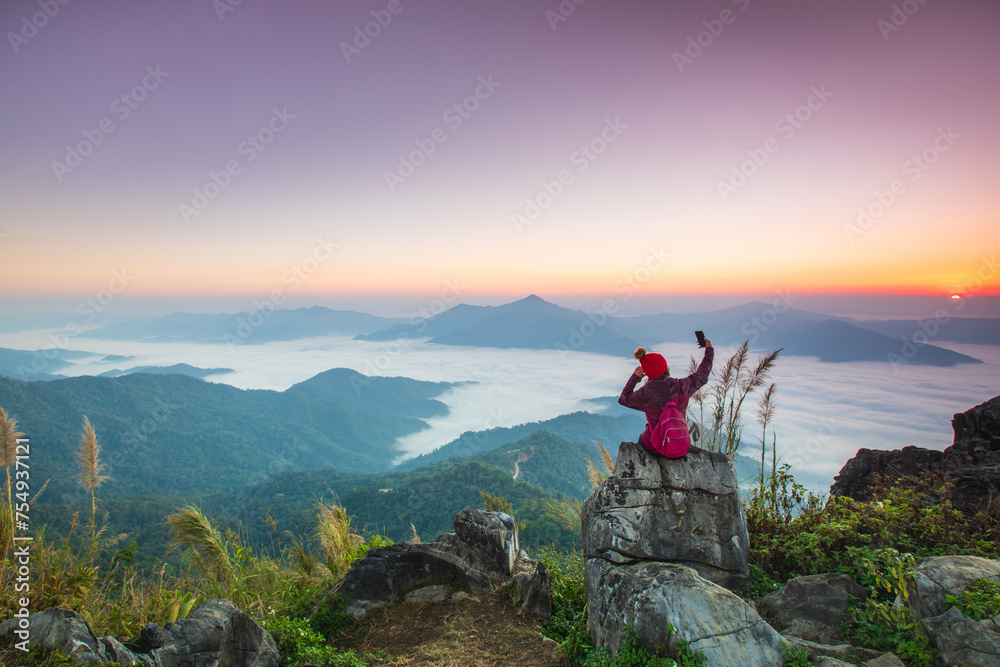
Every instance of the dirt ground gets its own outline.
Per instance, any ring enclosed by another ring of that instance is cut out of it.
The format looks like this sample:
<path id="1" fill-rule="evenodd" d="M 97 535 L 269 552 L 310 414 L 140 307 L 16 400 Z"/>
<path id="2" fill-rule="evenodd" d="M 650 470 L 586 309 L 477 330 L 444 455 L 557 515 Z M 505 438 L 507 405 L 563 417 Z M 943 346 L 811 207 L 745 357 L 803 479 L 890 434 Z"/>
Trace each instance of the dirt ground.
<path id="1" fill-rule="evenodd" d="M 346 631 L 337 643 L 338 648 L 378 653 L 386 659 L 376 663 L 381 667 L 561 667 L 564 663 L 558 645 L 540 635 L 538 619 L 515 606 L 508 597 L 498 593 L 452 593 L 445 600 L 438 602 L 400 602 L 374 611 L 365 619 Z"/>

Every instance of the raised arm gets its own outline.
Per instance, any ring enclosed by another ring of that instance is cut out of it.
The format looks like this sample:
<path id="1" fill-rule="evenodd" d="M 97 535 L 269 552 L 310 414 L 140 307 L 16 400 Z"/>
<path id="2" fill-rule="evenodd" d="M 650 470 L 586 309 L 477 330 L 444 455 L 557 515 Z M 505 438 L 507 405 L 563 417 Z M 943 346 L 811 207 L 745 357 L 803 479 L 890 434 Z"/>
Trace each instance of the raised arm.
<path id="1" fill-rule="evenodd" d="M 703 359 L 695 372 L 679 381 L 681 393 L 689 396 L 705 385 L 711 372 L 714 356 L 714 349 L 711 344 L 711 340 L 707 342 Z"/>

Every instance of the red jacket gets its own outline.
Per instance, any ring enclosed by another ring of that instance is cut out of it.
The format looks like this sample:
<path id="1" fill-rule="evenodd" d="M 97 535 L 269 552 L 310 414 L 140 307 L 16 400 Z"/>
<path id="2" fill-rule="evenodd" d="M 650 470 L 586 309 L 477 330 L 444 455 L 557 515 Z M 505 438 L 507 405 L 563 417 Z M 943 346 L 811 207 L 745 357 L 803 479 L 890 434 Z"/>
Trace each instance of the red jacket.
<path id="1" fill-rule="evenodd" d="M 658 422 L 666 403 L 676 400 L 678 410 L 686 414 L 689 397 L 706 383 L 711 370 L 714 357 L 714 348 L 707 347 L 702 361 L 695 372 L 686 377 L 679 379 L 664 375 L 655 379 L 649 379 L 643 387 L 637 390 L 635 388 L 641 378 L 634 372 L 627 382 L 619 398 L 619 403 L 624 406 L 645 412 L 647 419 L 647 426 L 641 436 L 642 443 L 648 446 L 648 436 Z"/>

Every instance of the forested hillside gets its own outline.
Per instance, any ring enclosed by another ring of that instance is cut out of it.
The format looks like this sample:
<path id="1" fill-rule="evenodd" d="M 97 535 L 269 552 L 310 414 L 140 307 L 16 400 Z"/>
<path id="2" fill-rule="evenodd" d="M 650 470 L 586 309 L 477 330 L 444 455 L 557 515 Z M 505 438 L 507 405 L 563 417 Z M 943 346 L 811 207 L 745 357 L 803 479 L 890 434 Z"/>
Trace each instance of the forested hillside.
<path id="1" fill-rule="evenodd" d="M 78 492 L 73 454 L 77 450 L 84 415 L 94 424 L 101 447 L 101 458 L 113 480 L 100 488 L 104 499 L 151 494 L 199 497 L 242 489 L 278 471 L 327 467 L 360 473 L 386 469 L 402 452 L 395 447 L 396 439 L 426 427 L 422 419 L 447 413 L 446 405 L 433 399 L 452 385 L 401 378 L 368 377 L 346 369 L 333 369 L 283 391 L 245 390 L 178 375 L 133 374 L 117 378 L 81 377 L 45 382 L 26 382 L 0 377 L 0 403 L 18 423 L 21 430 L 31 436 L 33 480 L 51 479 L 45 498 L 48 502 L 72 502 Z"/>
<path id="2" fill-rule="evenodd" d="M 460 437 L 432 452 L 404 461 L 399 467 L 411 469 L 431 463 L 456 457 L 470 457 L 520 440 L 542 430 L 578 445 L 591 445 L 595 440 L 605 446 L 614 454 L 621 442 L 635 440 L 645 427 L 645 418 L 642 413 L 630 410 L 627 414 L 611 415 L 577 412 L 538 422 L 533 422 L 510 427 L 499 427 L 483 431 L 465 432 Z"/>
<path id="3" fill-rule="evenodd" d="M 310 537 L 314 528 L 317 501 L 338 502 L 353 517 L 352 528 L 370 534 L 383 534 L 393 541 L 404 541 L 410 538 L 414 527 L 422 540 L 431 541 L 440 533 L 450 531 L 455 515 L 465 507 L 483 507 L 480 490 L 507 498 L 511 503 L 517 520 L 526 526 L 521 538 L 525 545 L 555 545 L 565 548 L 579 545 L 579 537 L 547 513 L 546 501 L 559 497 L 528 483 L 514 480 L 509 471 L 480 461 L 464 461 L 437 465 L 414 471 L 368 475 L 352 475 L 325 470 L 281 473 L 251 488 L 238 498 L 216 497 L 205 505 L 209 513 L 232 521 L 238 519 L 244 523 L 252 544 L 268 545 L 271 541 L 265 520 L 268 515 L 278 524 L 281 543 L 287 545 L 296 536 Z"/>

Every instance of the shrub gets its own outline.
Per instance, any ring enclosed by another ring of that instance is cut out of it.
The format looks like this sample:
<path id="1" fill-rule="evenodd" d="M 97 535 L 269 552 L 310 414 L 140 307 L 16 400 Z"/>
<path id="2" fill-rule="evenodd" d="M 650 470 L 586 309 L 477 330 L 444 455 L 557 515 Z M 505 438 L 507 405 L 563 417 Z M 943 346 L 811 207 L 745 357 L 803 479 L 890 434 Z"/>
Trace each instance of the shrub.
<path id="1" fill-rule="evenodd" d="M 917 667 L 934 664 L 937 652 L 928 644 L 919 624 L 912 615 L 908 602 L 913 572 L 917 564 L 912 554 L 902 554 L 894 549 L 884 549 L 876 551 L 862 562 L 870 579 L 874 584 L 872 592 L 864 607 L 856 607 L 850 612 L 857 626 L 846 628 L 853 641 L 868 648 L 891 651 L 912 666 Z M 894 605 L 897 595 L 903 604 Z"/>
<path id="2" fill-rule="evenodd" d="M 536 559 L 545 565 L 550 577 L 552 608 L 551 618 L 543 624 L 543 630 L 545 635 L 559 642 L 566 642 L 581 625 L 586 634 L 586 603 L 584 585 L 584 561 L 582 553 L 575 551 L 568 554 L 561 554 L 551 549 L 545 549 L 536 554 Z"/>
<path id="3" fill-rule="evenodd" d="M 750 560 L 777 581 L 784 581 L 795 576 L 828 572 L 838 572 L 851 575 L 863 585 L 873 585 L 863 562 L 880 549 L 893 548 L 902 553 L 911 553 L 916 558 L 959 553 L 994 558 L 1000 557 L 1000 533 L 985 513 L 969 516 L 955 509 L 951 501 L 951 489 L 944 484 L 939 474 L 929 472 L 917 477 L 904 478 L 891 487 L 882 486 L 875 489 L 871 502 L 861 502 L 845 497 L 832 498 L 824 506 L 820 498 L 811 494 L 802 498 L 794 511 L 770 512 L 760 503 L 749 502 L 746 507 L 748 529 L 751 543 Z M 788 475 L 790 488 L 797 487 Z"/>
<path id="4" fill-rule="evenodd" d="M 973 619 L 979 621 L 990 619 L 1000 613 L 1000 582 L 987 579 L 977 579 L 968 588 L 959 595 L 946 595 L 946 602 L 956 607 L 960 612 Z"/>
<path id="5" fill-rule="evenodd" d="M 703 653 L 693 651 L 685 640 L 676 640 L 673 647 L 659 647 L 655 653 L 650 651 L 640 643 L 633 624 L 629 623 L 626 627 L 617 653 L 612 657 L 607 649 L 590 647 L 574 660 L 566 660 L 581 667 L 703 667 L 706 659 Z M 677 630 L 668 624 L 667 628 L 668 634 L 673 635 Z"/>
<path id="6" fill-rule="evenodd" d="M 263 619 L 262 625 L 271 635 L 275 641 L 282 659 L 281 665 L 289 667 L 300 667 L 307 664 L 318 664 L 330 667 L 366 667 L 366 663 L 351 651 L 339 652 L 333 647 L 326 644 L 323 636 L 313 629 L 308 619 L 300 619 L 280 616 Z"/>

